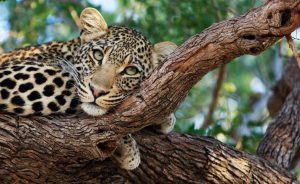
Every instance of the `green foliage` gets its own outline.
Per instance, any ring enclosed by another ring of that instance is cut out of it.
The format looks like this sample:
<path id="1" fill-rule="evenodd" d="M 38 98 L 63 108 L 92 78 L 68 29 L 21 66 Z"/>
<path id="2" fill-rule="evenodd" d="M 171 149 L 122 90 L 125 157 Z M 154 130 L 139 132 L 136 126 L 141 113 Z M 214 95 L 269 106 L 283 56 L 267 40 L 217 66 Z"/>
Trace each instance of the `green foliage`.
<path id="1" fill-rule="evenodd" d="M 177 120 L 175 130 L 184 133 L 213 136 L 229 144 L 250 152 L 254 153 L 266 129 L 266 123 L 270 122 L 269 116 L 265 108 L 265 103 L 259 106 L 257 102 L 263 102 L 268 96 L 271 87 L 280 74 L 275 68 L 275 59 L 278 55 L 279 47 L 274 47 L 258 57 L 246 56 L 236 59 L 228 65 L 225 80 L 222 86 L 219 100 L 213 117 L 213 121 L 206 130 L 200 128 L 208 110 L 218 72 L 214 71 L 204 77 L 190 92 L 187 98 L 176 112 Z M 108 12 L 103 9 L 102 13 L 109 25 L 118 24 L 129 26 L 142 32 L 154 43 L 169 40 L 180 45 L 190 37 L 202 31 L 214 23 L 239 15 L 262 3 L 258 0 L 212 0 L 208 1 L 202 0 L 191 0 L 187 1 L 175 0 L 117 0 L 118 8 L 113 12 Z M 21 46 L 47 42 L 53 40 L 69 40 L 79 35 L 79 31 L 70 13 L 73 9 L 78 15 L 84 7 L 92 6 L 100 10 L 104 7 L 94 5 L 89 0 L 77 1 L 56 1 L 38 0 L 32 1 L 24 0 L 0 2 L 0 8 L 8 10 L 8 20 L 4 15 L 0 15 L 0 21 L 8 21 L 10 29 L 10 37 L 0 45 L 4 50 L 8 51 Z M 101 1 L 107 3 L 112 1 Z"/>

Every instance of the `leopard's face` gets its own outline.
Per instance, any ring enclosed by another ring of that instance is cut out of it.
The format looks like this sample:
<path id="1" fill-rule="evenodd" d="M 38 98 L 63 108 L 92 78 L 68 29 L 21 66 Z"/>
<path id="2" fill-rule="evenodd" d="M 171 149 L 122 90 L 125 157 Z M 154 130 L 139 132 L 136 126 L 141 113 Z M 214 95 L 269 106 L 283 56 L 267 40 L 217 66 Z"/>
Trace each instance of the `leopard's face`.
<path id="1" fill-rule="evenodd" d="M 90 115 L 97 116 L 104 114 L 111 108 L 116 106 L 134 90 L 138 87 L 142 80 L 151 73 L 155 67 L 161 61 L 176 48 L 176 44 L 169 42 L 156 43 L 153 47 L 146 38 L 135 30 L 129 28 L 113 26 L 108 28 L 101 14 L 97 10 L 90 8 L 86 8 L 81 14 L 80 18 L 83 31 L 81 35 L 81 46 L 79 51 L 74 58 L 75 67 L 73 67 L 73 75 L 77 84 L 78 95 L 82 104 L 82 109 Z"/>
<path id="2" fill-rule="evenodd" d="M 154 67 L 152 54 L 153 50 L 152 46 L 145 37 L 133 30 L 123 27 L 111 27 L 108 34 L 98 39 L 96 39 L 82 45 L 78 56 L 74 57 L 76 61 L 81 62 L 82 68 L 78 90 L 78 94 L 81 102 L 83 102 L 82 107 L 88 114 L 95 115 L 101 114 L 102 111 L 105 111 L 117 105 L 135 89 L 137 88 L 142 80 L 150 74 Z"/>

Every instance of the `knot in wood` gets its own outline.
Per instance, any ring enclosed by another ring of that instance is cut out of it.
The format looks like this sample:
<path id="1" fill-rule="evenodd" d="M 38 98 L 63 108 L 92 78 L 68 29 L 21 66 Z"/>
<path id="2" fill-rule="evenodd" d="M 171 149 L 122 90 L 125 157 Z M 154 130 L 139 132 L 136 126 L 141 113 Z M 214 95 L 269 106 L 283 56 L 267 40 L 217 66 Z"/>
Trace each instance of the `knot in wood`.
<path id="1" fill-rule="evenodd" d="M 99 153 L 103 159 L 108 157 L 111 156 L 116 149 L 117 147 L 117 141 L 115 140 L 108 140 L 110 141 L 102 142 L 101 142 L 96 145 L 97 149 L 99 152 Z"/>
<path id="2" fill-rule="evenodd" d="M 29 129 L 24 126 L 20 126 L 19 129 L 18 133 L 19 133 L 20 138 L 25 139 L 27 136 L 29 132 Z"/>

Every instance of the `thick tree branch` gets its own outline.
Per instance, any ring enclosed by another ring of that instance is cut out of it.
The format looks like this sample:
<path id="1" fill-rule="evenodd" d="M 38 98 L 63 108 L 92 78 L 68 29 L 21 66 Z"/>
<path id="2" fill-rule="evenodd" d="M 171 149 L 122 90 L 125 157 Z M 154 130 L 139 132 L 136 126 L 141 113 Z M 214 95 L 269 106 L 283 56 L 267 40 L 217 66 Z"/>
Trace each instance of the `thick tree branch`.
<path id="1" fill-rule="evenodd" d="M 112 112 L 105 116 L 97 119 L 83 115 L 71 118 L 61 117 L 36 117 L 24 118 L 6 115 L 0 115 L 0 178 L 10 181 L 16 181 L 20 179 L 39 182 L 48 181 L 60 175 L 60 178 L 71 179 L 90 165 L 97 164 L 93 160 L 101 160 L 106 158 L 112 153 L 116 146 L 116 139 L 129 133 L 137 131 L 168 115 L 178 107 L 194 84 L 210 71 L 222 65 L 243 54 L 257 54 L 268 48 L 284 35 L 288 35 L 299 26 L 300 17 L 299 13 L 300 7 L 300 0 L 273 0 L 260 7 L 252 10 L 245 15 L 215 24 L 201 33 L 192 37 L 182 45 L 171 55 L 166 60 L 142 85 L 139 91 L 137 91 L 122 104 Z M 293 180 L 291 176 L 276 167 L 271 167 L 265 162 L 253 158 L 253 166 L 244 166 L 248 172 L 255 171 L 262 172 L 266 169 L 271 172 L 271 177 L 279 176 L 286 183 Z M 229 147 L 225 152 L 214 153 L 214 148 L 201 150 L 197 147 L 198 151 L 204 155 L 211 155 L 210 159 L 227 158 L 230 162 L 223 167 L 231 167 L 230 163 L 235 164 L 239 163 Z M 155 163 L 156 150 L 147 148 L 142 141 L 148 139 L 139 134 L 144 157 L 151 160 Z M 189 178 L 190 174 L 204 176 L 204 171 L 200 169 L 205 158 L 199 156 L 194 158 L 194 162 L 189 164 L 199 168 L 198 173 L 187 173 L 182 179 Z M 231 173 L 229 168 L 227 172 L 219 169 L 218 176 L 221 181 L 224 173 Z M 114 167 L 107 168 L 105 164 L 100 166 L 101 172 L 108 171 Z M 256 181 L 260 175 L 253 175 L 248 182 Z M 205 168 L 207 169 L 216 168 L 213 162 Z M 98 174 L 97 170 L 91 170 L 89 177 L 94 177 L 93 173 Z M 154 164 L 152 172 L 161 171 Z M 107 180 L 122 177 L 122 175 L 117 174 Z M 174 158 L 173 162 L 184 162 L 179 158 Z M 131 178 L 136 178 L 130 171 L 127 176 Z M 137 172 L 142 175 L 143 166 Z M 184 141 L 181 148 L 187 148 Z M 237 154 L 246 159 L 242 153 Z M 177 137 L 181 142 L 186 140 Z M 206 144 L 211 144 L 209 138 Z M 163 169 L 162 173 L 169 172 Z M 224 155 L 228 151 L 229 156 Z M 245 176 L 241 172 L 240 177 Z M 183 149 L 178 148 L 179 152 Z M 199 153 L 193 148 L 194 152 Z"/>
<path id="2" fill-rule="evenodd" d="M 133 171 L 127 171 L 120 169 L 109 159 L 102 161 L 93 160 L 84 166 L 80 165 L 81 160 L 73 160 L 74 166 L 63 167 L 65 163 L 57 163 L 49 162 L 49 158 L 42 158 L 36 157 L 36 154 L 32 154 L 31 158 L 39 158 L 39 162 L 30 164 L 36 166 L 43 166 L 33 172 L 24 169 L 28 166 L 19 164 L 15 170 L 23 168 L 26 175 L 20 175 L 30 183 L 34 182 L 39 183 L 51 182 L 70 183 L 167 183 L 217 183 L 233 183 L 237 184 L 244 183 L 258 184 L 265 183 L 279 183 L 284 184 L 297 183 L 296 178 L 286 171 L 275 165 L 273 165 L 263 159 L 232 148 L 214 139 L 205 137 L 195 136 L 181 135 L 174 133 L 167 135 L 160 135 L 147 131 L 142 131 L 135 135 L 135 139 L 138 141 L 142 157 L 142 162 L 139 168 Z M 21 160 L 16 159 L 12 162 L 21 162 L 24 164 L 29 158 L 24 158 L 22 153 L 26 150 L 20 152 Z M 54 165 L 60 167 L 55 169 L 55 171 L 59 170 L 63 172 L 55 172 L 51 169 Z M 5 177 L 8 183 L 17 180 Z M 15 177 L 20 177 L 18 170 Z M 47 169 L 48 173 L 41 173 Z M 13 176 L 11 173 L 6 176 Z"/>
<path id="3" fill-rule="evenodd" d="M 289 169 L 291 162 L 295 155 L 298 150 L 300 141 L 300 111 L 299 113 L 300 105 L 300 89 L 295 89 L 290 93 L 285 102 L 274 122 L 270 124 L 266 133 L 262 141 L 259 146 L 257 153 L 264 158 L 278 164 L 284 168 Z"/>
<path id="4" fill-rule="evenodd" d="M 233 149 L 214 139 L 194 136 L 180 135 L 174 133 L 170 135 L 159 135 L 144 131 L 135 136 L 141 149 L 142 157 L 142 164 L 138 169 L 132 172 L 127 172 L 114 168 L 114 170 L 109 170 L 106 174 L 98 173 L 103 177 L 102 180 L 111 182 L 113 178 L 121 182 L 128 180 L 132 183 L 163 183 L 242 183 L 296 183 L 296 179 L 290 174 L 276 166 L 270 164 L 264 160 L 240 151 Z M 87 171 L 80 172 L 80 178 L 86 175 L 90 176 L 90 172 L 95 170 L 100 167 L 111 167 L 109 160 L 104 165 L 93 163 Z M 99 178 L 91 178 L 93 182 L 99 181 Z M 119 177 L 111 177 L 112 175 Z"/>
<path id="5" fill-rule="evenodd" d="M 140 90 L 127 100 L 118 108 L 114 114 L 110 114 L 102 118 L 105 122 L 113 122 L 114 129 L 119 134 L 125 134 L 139 129 L 173 112 L 176 108 L 183 100 L 193 85 L 207 73 L 217 67 L 222 65 L 243 54 L 257 54 L 263 51 L 273 44 L 281 37 L 293 31 L 299 24 L 299 14 L 300 0 L 281 1 L 276 0 L 268 2 L 266 5 L 248 12 L 246 15 L 216 24 L 207 29 L 202 33 L 191 38 L 178 48 L 166 61 L 160 68 L 153 73 L 149 79 L 144 82 Z M 126 128 L 130 126 L 130 130 Z M 119 127 L 125 127 L 124 129 Z"/>
<path id="6" fill-rule="evenodd" d="M 268 160 L 277 164 L 284 168 L 289 169 L 292 163 L 292 161 L 299 148 L 300 140 L 300 111 L 299 113 L 300 105 L 300 78 L 299 69 L 296 62 L 294 58 L 287 64 L 283 77 L 277 85 L 275 93 L 270 99 L 269 105 L 269 109 L 277 114 L 275 120 L 270 124 L 264 137 L 260 144 L 258 149 L 257 154 Z M 277 104 L 277 106 L 272 106 L 272 104 Z M 279 108 L 281 110 L 278 112 Z"/>

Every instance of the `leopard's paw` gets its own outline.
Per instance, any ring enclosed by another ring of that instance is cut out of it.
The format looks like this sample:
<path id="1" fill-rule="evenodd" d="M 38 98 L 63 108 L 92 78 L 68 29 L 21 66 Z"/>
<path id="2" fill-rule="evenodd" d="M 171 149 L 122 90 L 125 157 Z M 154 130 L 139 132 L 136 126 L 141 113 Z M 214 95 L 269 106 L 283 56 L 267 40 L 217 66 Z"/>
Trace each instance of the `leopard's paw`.
<path id="1" fill-rule="evenodd" d="M 118 163 L 120 167 L 126 170 L 132 170 L 138 167 L 141 161 L 140 157 L 140 153 L 136 142 L 132 137 L 130 134 L 121 139 L 120 142 L 120 146 L 118 147 L 113 155 L 113 157 Z"/>

